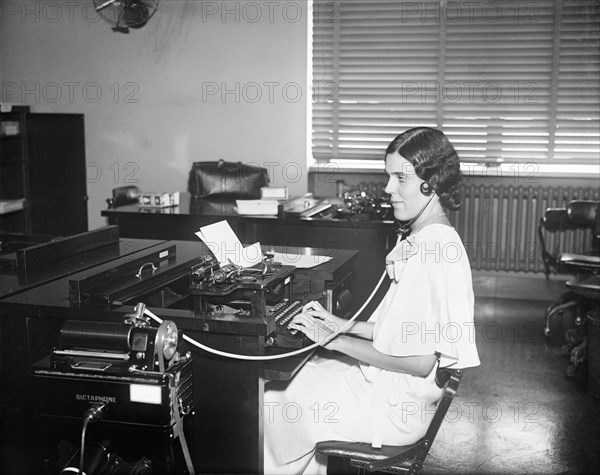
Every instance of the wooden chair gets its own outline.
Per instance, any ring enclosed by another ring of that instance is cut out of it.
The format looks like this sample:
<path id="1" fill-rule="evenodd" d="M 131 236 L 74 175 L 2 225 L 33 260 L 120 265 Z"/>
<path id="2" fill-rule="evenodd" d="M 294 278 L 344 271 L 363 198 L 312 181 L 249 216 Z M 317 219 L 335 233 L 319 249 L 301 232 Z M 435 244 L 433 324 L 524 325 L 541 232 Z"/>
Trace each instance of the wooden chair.
<path id="1" fill-rule="evenodd" d="M 393 473 L 404 473 L 415 474 L 419 472 L 457 391 L 463 372 L 459 369 L 450 369 L 445 368 L 437 370 L 436 379 L 439 386 L 445 388 L 431 423 L 424 437 L 418 442 L 412 445 L 402 446 L 383 446 L 379 448 L 374 448 L 368 443 L 362 443 L 335 441 L 322 441 L 317 444 L 316 449 L 319 453 L 329 456 L 347 459 L 351 466 L 366 470 L 370 472 L 379 471 Z"/>

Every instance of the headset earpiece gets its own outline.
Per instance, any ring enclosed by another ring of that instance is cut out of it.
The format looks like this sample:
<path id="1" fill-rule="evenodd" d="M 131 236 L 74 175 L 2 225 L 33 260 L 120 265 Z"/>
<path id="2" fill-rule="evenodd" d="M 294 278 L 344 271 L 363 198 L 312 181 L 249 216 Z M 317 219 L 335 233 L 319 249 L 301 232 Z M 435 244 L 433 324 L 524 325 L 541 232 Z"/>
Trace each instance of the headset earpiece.
<path id="1" fill-rule="evenodd" d="M 421 193 L 426 196 L 430 196 L 434 191 L 433 187 L 427 182 L 425 180 L 422 184 L 421 182 L 420 189 Z"/>

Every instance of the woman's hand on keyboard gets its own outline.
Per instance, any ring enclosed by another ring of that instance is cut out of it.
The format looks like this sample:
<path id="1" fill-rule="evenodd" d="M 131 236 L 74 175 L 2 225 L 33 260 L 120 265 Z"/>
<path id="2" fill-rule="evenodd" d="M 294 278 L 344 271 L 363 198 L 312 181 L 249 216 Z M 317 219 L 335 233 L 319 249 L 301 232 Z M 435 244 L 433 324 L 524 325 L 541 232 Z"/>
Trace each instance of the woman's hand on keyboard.
<path id="1" fill-rule="evenodd" d="M 336 316 L 329 312 L 317 301 L 311 301 L 303 306 L 302 313 L 306 314 L 323 321 L 333 328 L 336 332 L 343 327 L 348 321 Z"/>
<path id="2" fill-rule="evenodd" d="M 300 313 L 294 317 L 288 326 L 289 330 L 295 330 L 301 332 L 314 342 L 315 342 L 322 346 L 330 342 L 335 332 L 331 325 L 326 323 L 321 320 L 304 313 Z"/>
<path id="3" fill-rule="evenodd" d="M 318 301 L 311 301 L 304 306 L 302 312 L 294 317 L 290 323 L 288 328 L 300 331 L 313 341 L 321 345 L 328 343 L 339 331 L 347 322 L 347 321 L 332 314 L 324 309 L 324 308 Z"/>

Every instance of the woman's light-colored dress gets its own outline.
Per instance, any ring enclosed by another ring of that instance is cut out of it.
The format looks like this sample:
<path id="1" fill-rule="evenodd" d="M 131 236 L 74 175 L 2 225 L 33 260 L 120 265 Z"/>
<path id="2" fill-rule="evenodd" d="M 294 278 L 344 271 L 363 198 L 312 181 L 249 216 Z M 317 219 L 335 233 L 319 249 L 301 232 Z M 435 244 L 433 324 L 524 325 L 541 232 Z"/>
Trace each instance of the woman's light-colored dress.
<path id="1" fill-rule="evenodd" d="M 315 443 L 324 440 L 367 442 L 373 445 L 404 445 L 416 442 L 424 435 L 431 421 L 442 392 L 435 382 L 436 365 L 428 376 L 424 378 L 377 368 L 332 351 L 328 354 L 312 357 L 292 380 L 286 383 L 268 382 L 265 393 L 263 417 L 264 437 L 264 465 L 266 474 L 326 474 L 326 458 L 314 453 Z M 368 321 L 374 322 L 373 347 L 380 352 L 395 356 L 439 354 L 439 367 L 471 368 L 480 364 L 476 346 L 473 313 L 474 301 L 469 261 L 459 236 L 451 226 L 432 224 L 396 244 L 386 259 L 387 273 L 392 280 L 388 292 Z"/>

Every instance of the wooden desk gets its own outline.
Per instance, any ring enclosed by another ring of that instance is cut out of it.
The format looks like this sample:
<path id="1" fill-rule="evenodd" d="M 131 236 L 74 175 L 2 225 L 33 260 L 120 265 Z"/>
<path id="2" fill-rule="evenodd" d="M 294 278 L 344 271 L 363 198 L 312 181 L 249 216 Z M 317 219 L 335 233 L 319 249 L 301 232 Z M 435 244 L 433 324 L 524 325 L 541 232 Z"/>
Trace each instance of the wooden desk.
<path id="1" fill-rule="evenodd" d="M 120 240 L 118 226 L 108 226 L 76 235 L 53 239 L 49 237 L 39 243 L 32 242 L 14 251 L 3 255 L 0 264 L 0 299 L 32 288 L 67 275 L 75 273 L 126 256 L 130 256 L 137 252 L 165 242 L 161 240 Z"/>
<path id="2" fill-rule="evenodd" d="M 137 299 L 118 305 L 85 305 L 69 301 L 69 282 L 82 280 L 113 269 L 134 256 L 126 256 L 88 268 L 6 297 L 2 302 L 0 317 L 10 332 L 5 333 L 2 349 L 10 349 L 5 361 L 12 372 L 2 382 L 4 387 L 9 388 L 10 410 L 1 420 L 2 452 L 8 456 L 0 458 L 0 472 L 10 473 L 16 467 L 24 474 L 43 474 L 44 460 L 54 452 L 52 428 L 41 424 L 33 425 L 29 411 L 31 394 L 29 390 L 30 365 L 49 354 L 57 344 L 60 330 L 66 320 L 105 321 L 120 322 L 125 314 L 132 312 Z M 194 399 L 195 410 L 191 433 L 188 438 L 194 465 L 198 473 L 258 473 L 262 472 L 263 446 L 262 416 L 265 371 L 285 373 L 291 377 L 306 358 L 306 354 L 295 360 L 285 361 L 282 366 L 255 361 L 249 361 L 226 358 L 191 348 L 193 357 Z M 263 355 L 265 350 L 265 336 L 260 334 L 245 334 L 234 331 L 207 332 L 202 316 L 182 305 L 176 308 L 149 307 L 160 318 L 174 321 L 180 330 L 200 343 L 219 350 L 244 355 Z M 174 244 L 177 251 L 171 265 L 178 266 L 207 253 L 206 247 L 199 241 L 162 242 L 159 247 Z M 338 251 L 336 259 L 315 269 L 315 280 L 335 278 L 337 269 L 346 270 L 355 256 L 354 252 Z M 157 246 L 144 247 L 146 240 L 136 240 L 137 247 L 146 249 L 135 253 L 136 258 L 153 251 Z"/>
<path id="3" fill-rule="evenodd" d="M 358 255 L 353 264 L 352 279 L 349 285 L 352 291 L 353 299 L 352 310 L 357 310 L 370 294 L 385 268 L 384 264 L 386 255 L 396 242 L 393 223 L 388 221 L 361 221 L 330 219 L 264 216 L 240 216 L 234 211 L 235 202 L 200 200 L 191 199 L 189 193 L 182 193 L 179 206 L 170 208 L 155 209 L 143 208 L 135 204 L 102 211 L 102 216 L 107 217 L 110 224 L 119 224 L 121 236 L 135 238 L 198 241 L 194 233 L 202 226 L 226 220 L 243 243 L 259 242 L 264 245 L 273 244 L 293 249 L 312 248 L 321 254 L 326 254 L 332 249 L 357 250 Z"/>

